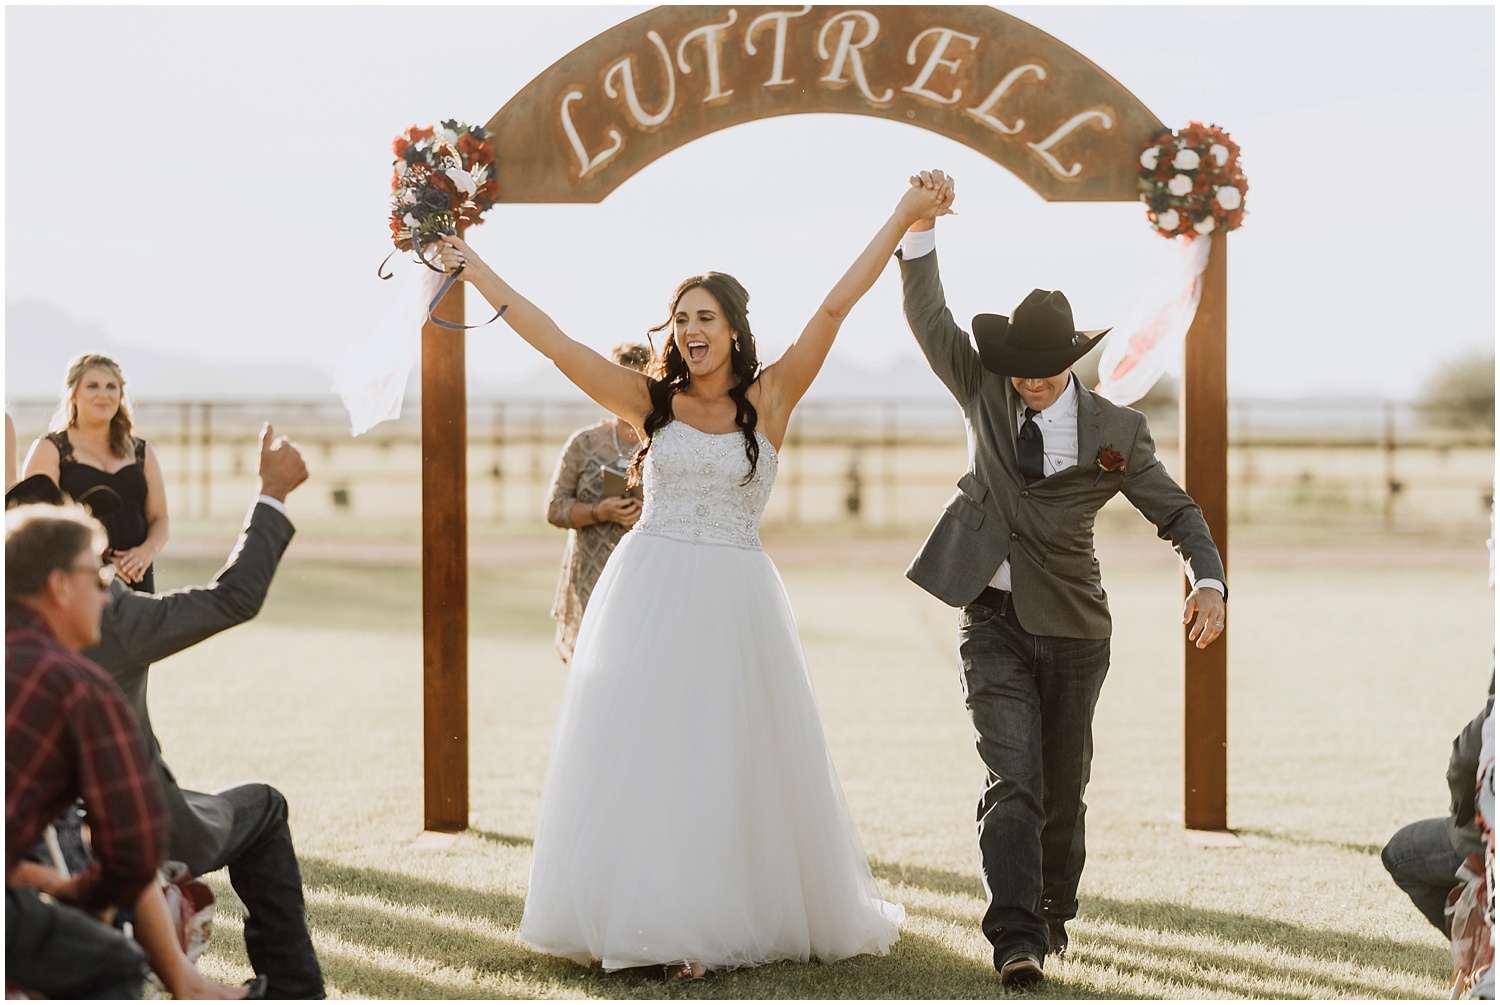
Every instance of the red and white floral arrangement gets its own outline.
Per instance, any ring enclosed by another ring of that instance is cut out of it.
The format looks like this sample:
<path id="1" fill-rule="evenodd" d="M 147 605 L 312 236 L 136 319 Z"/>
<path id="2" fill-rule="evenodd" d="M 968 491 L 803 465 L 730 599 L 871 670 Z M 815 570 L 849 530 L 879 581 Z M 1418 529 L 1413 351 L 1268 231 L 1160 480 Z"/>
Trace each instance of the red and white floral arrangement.
<path id="1" fill-rule="evenodd" d="M 1164 129 L 1149 140 L 1139 158 L 1141 200 L 1148 205 L 1147 217 L 1155 230 L 1166 237 L 1207 235 L 1217 230 L 1231 231 L 1241 226 L 1248 185 L 1239 163 L 1240 148 L 1222 128 L 1194 121 L 1176 134 Z"/>
<path id="2" fill-rule="evenodd" d="M 495 155 L 483 128 L 445 119 L 438 127 L 412 127 L 393 141 L 394 164 L 390 226 L 394 242 L 399 250 L 411 250 L 414 233 L 423 244 L 438 233 L 460 234 L 468 227 L 482 222 L 481 216 L 497 202 L 500 184 L 494 168 Z"/>

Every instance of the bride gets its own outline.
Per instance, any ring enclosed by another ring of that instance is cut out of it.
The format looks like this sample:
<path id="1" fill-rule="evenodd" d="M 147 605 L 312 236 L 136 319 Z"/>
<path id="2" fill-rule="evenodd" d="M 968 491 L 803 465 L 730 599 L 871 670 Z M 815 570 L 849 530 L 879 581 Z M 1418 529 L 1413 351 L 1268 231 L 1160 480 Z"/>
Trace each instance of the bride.
<path id="1" fill-rule="evenodd" d="M 778 573 L 760 546 L 758 528 L 792 410 L 816 376 L 844 319 L 877 278 L 912 222 L 950 212 L 952 189 L 927 189 L 914 180 L 891 215 L 779 360 L 761 369 L 747 313 L 748 294 L 734 278 L 713 272 L 685 280 L 673 294 L 666 345 L 650 376 L 612 362 L 566 335 L 456 237 L 444 237 L 442 265 L 475 286 L 515 330 L 593 399 L 634 426 L 642 440 L 635 462 L 644 483 L 644 513 L 603 569 L 582 624 L 562 703 L 543 792 L 521 938 L 534 949 L 611 969 L 664 965 L 669 978 L 698 978 L 707 971 L 786 960 L 831 962 L 864 953 L 885 953 L 898 938 L 903 909 L 880 898 L 828 753 L 792 613 Z"/>

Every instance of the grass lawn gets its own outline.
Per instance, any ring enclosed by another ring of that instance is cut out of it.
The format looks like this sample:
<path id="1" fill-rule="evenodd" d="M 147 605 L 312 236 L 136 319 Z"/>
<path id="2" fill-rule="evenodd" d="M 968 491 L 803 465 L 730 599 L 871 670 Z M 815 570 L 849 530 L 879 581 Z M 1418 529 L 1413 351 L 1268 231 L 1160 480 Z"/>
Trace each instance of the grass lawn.
<path id="1" fill-rule="evenodd" d="M 310 923 L 332 995 L 350 997 L 990 998 L 1003 996 L 978 924 L 983 908 L 972 813 L 981 777 L 957 681 L 954 613 L 904 580 L 902 570 L 917 541 L 778 539 L 769 541 L 796 609 L 835 761 L 878 879 L 908 917 L 892 955 L 830 965 L 776 965 L 731 973 L 686 986 L 584 968 L 532 952 L 517 941 L 543 773 L 563 678 L 547 614 L 557 570 L 535 547 L 488 559 L 472 570 L 471 791 L 477 826 L 444 851 L 411 847 L 422 825 L 420 588 L 417 568 L 301 558 L 294 542 L 262 617 L 156 667 L 151 706 L 167 759 L 185 785 L 207 789 L 249 778 L 272 782 L 288 795 L 308 894 Z M 1111 672 L 1099 704 L 1082 906 L 1069 956 L 1029 998 L 1436 998 L 1446 993 L 1447 946 L 1384 874 L 1378 849 L 1400 824 L 1446 811 L 1444 773 L 1451 739 L 1483 702 L 1495 622 L 1482 551 L 1372 545 L 1321 551 L 1242 548 L 1231 567 L 1230 821 L 1244 847 L 1203 849 L 1184 840 L 1180 816 L 1182 710 L 1178 579 L 1169 549 L 1134 527 L 1099 545 L 1116 621 Z M 223 874 L 213 875 L 220 921 L 202 968 L 236 983 L 249 974 L 239 937 L 238 904 Z M 170 547 L 157 572 L 164 586 L 207 579 L 212 563 L 172 559 Z"/>

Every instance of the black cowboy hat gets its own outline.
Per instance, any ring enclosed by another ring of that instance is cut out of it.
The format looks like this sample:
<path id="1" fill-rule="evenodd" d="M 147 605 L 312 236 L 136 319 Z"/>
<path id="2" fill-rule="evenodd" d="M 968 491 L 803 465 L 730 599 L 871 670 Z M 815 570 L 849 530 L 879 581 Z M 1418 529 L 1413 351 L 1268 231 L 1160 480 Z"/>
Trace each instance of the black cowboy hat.
<path id="1" fill-rule="evenodd" d="M 42 474 L 36 474 L 19 481 L 5 492 L 5 505 L 6 509 L 21 505 L 36 504 L 64 505 L 66 499 L 62 492 L 49 476 Z"/>
<path id="2" fill-rule="evenodd" d="M 13 485 L 5 494 L 5 508 L 9 509 L 15 506 L 34 504 L 64 505 L 71 501 L 47 474 L 35 474 Z M 123 501 L 116 491 L 107 486 L 93 486 L 80 495 L 76 502 L 88 510 L 91 515 L 98 518 L 114 513 L 123 507 Z"/>
<path id="3" fill-rule="evenodd" d="M 1034 289 L 1014 310 L 1010 318 L 993 314 L 979 314 L 973 318 L 973 330 L 981 361 L 986 368 L 998 374 L 1021 378 L 1039 378 L 1059 375 L 1090 350 L 1110 329 L 1080 331 L 1075 329 L 1071 308 L 1063 292 Z"/>

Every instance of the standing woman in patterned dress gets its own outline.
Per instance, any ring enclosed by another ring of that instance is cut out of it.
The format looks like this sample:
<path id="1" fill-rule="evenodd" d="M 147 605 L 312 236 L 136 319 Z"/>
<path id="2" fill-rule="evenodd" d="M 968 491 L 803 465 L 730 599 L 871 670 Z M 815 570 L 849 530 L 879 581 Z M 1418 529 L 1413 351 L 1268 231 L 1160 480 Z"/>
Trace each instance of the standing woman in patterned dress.
<path id="1" fill-rule="evenodd" d="M 626 420 L 611 415 L 594 425 L 575 431 L 566 443 L 553 476 L 547 500 L 546 517 L 551 524 L 570 531 L 551 615 L 557 622 L 556 649 L 563 662 L 570 662 L 580 625 L 592 590 L 612 551 L 641 515 L 642 502 L 633 496 L 603 496 L 603 468 L 627 469 L 640 444 L 635 430 Z M 651 347 L 641 343 L 623 343 L 610 351 L 614 362 L 644 372 L 652 359 Z"/>
<path id="2" fill-rule="evenodd" d="M 52 431 L 34 442 L 26 460 L 25 475 L 46 474 L 74 500 L 100 485 L 114 490 L 124 505 L 100 518 L 109 535 L 109 556 L 121 578 L 139 592 L 154 592 L 154 559 L 168 540 L 169 524 L 164 479 L 155 454 L 147 442 L 134 436 L 130 406 L 124 394 L 125 381 L 118 363 L 103 355 L 85 354 L 73 359 L 68 368 L 58 411 L 53 419 Z"/>

